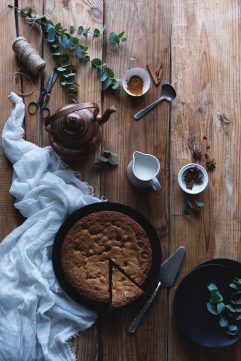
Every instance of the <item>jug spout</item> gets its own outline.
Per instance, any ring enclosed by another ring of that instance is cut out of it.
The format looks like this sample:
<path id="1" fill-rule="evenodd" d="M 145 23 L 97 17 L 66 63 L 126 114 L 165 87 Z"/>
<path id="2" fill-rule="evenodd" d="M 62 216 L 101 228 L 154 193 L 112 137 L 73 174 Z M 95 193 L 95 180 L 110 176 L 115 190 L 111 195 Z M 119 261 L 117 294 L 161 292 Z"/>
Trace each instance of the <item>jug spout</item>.
<path id="1" fill-rule="evenodd" d="M 105 110 L 103 114 L 99 114 L 97 117 L 97 121 L 99 125 L 101 125 L 106 122 L 110 118 L 111 114 L 117 111 L 117 108 L 114 106 L 111 107 Z"/>
<path id="2" fill-rule="evenodd" d="M 133 160 L 134 162 L 138 160 L 139 159 L 141 159 L 145 157 L 146 155 L 147 154 L 137 151 L 136 150 L 133 154 Z"/>

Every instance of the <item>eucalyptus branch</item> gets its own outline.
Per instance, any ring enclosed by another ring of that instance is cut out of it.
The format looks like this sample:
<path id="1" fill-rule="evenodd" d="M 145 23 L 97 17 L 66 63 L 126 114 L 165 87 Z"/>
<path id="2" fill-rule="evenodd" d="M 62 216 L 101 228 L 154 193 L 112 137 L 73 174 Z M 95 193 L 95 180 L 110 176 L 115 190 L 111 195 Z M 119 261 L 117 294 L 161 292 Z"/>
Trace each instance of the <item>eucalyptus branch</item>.
<path id="1" fill-rule="evenodd" d="M 45 16 L 34 14 L 32 8 L 26 8 L 22 9 L 9 5 L 10 8 L 16 8 L 19 14 L 26 19 L 27 23 L 31 26 L 35 23 L 40 26 L 45 38 L 49 43 L 52 54 L 57 66 L 57 70 L 61 86 L 67 89 L 67 92 L 72 102 L 77 102 L 78 89 L 79 85 L 77 81 L 75 81 L 76 71 L 76 65 L 73 64 L 73 58 L 77 58 L 81 62 L 90 60 L 88 53 L 87 54 L 88 47 L 81 43 L 81 37 L 87 38 L 91 33 L 93 39 L 99 38 L 100 36 L 104 36 L 105 24 L 103 27 L 102 32 L 96 28 L 91 31 L 90 27 L 85 29 L 82 25 L 76 28 L 71 24 L 68 30 L 59 23 L 55 24 Z M 105 90 L 111 86 L 112 90 L 118 92 L 120 87 L 119 84 L 119 80 L 116 79 L 112 70 L 102 63 L 100 59 L 96 58 L 91 61 L 91 63 L 96 69 L 99 80 L 104 83 L 103 90 Z M 121 41 L 125 41 L 124 32 L 119 33 L 111 32 L 109 35 L 109 44 L 113 46 L 119 45 Z"/>

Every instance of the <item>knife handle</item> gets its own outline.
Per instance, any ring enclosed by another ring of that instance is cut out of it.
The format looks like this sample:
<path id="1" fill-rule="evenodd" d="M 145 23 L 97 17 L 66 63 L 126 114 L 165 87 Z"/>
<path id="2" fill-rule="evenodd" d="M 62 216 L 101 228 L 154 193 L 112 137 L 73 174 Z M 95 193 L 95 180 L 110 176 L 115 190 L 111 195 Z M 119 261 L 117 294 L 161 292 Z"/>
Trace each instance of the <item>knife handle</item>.
<path id="1" fill-rule="evenodd" d="M 133 320 L 128 326 L 127 331 L 129 333 L 134 333 L 144 316 L 146 312 L 152 303 L 157 294 L 159 289 L 161 286 L 161 282 L 158 282 L 157 286 L 147 301 L 137 315 Z"/>

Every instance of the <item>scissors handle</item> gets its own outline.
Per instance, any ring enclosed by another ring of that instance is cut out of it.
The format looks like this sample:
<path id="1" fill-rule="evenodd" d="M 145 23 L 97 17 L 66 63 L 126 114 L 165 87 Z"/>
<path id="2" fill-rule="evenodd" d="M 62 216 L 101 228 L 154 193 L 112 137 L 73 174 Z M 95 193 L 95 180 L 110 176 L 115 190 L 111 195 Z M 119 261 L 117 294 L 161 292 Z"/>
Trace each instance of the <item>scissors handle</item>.
<path id="1" fill-rule="evenodd" d="M 37 111 L 38 108 L 38 104 L 35 102 L 30 102 L 28 106 L 28 112 L 30 115 L 34 115 Z"/>

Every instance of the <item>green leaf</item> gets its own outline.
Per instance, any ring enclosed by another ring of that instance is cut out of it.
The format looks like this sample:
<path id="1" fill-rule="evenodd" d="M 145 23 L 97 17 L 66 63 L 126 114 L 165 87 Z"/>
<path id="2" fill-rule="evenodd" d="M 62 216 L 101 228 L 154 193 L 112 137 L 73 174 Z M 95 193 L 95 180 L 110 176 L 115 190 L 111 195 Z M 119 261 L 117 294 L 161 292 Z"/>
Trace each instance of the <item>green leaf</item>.
<path id="1" fill-rule="evenodd" d="M 118 36 L 115 32 L 111 32 L 109 35 L 109 41 L 110 45 L 114 45 L 119 44 L 120 41 L 119 40 Z"/>
<path id="2" fill-rule="evenodd" d="M 118 154 L 109 150 L 103 149 L 103 152 L 102 152 L 105 156 L 106 154 L 109 155 L 116 157 L 118 156 Z"/>
<path id="3" fill-rule="evenodd" d="M 218 315 L 218 314 L 217 310 L 215 306 L 209 302 L 205 305 L 207 305 L 207 308 L 210 313 L 214 315 Z"/>
<path id="4" fill-rule="evenodd" d="M 61 23 L 57 23 L 54 28 L 55 28 L 56 33 L 57 32 L 61 30 L 62 28 L 62 27 Z"/>
<path id="5" fill-rule="evenodd" d="M 69 29 L 70 34 L 73 34 L 75 31 L 75 29 L 73 25 L 70 26 L 70 31 Z"/>
<path id="6" fill-rule="evenodd" d="M 76 37 L 72 37 L 70 40 L 71 46 L 77 46 L 79 43 L 79 39 Z"/>
<path id="7" fill-rule="evenodd" d="M 184 215 L 190 215 L 190 208 L 186 207 L 185 208 L 184 206 L 182 211 Z"/>
<path id="8" fill-rule="evenodd" d="M 98 38 L 100 35 L 100 30 L 96 28 L 95 28 L 93 32 L 93 38 Z"/>
<path id="9" fill-rule="evenodd" d="M 84 29 L 82 35 L 87 38 L 90 28 L 91 27 Z"/>
<path id="10" fill-rule="evenodd" d="M 237 303 L 237 305 L 241 305 L 241 291 L 236 291 L 238 292 L 233 292 L 231 296 L 231 302 L 236 305 Z"/>
<path id="11" fill-rule="evenodd" d="M 228 329 L 228 331 L 233 332 L 237 332 L 238 331 L 238 327 L 235 325 L 230 325 Z"/>
<path id="12" fill-rule="evenodd" d="M 218 289 L 216 285 L 212 283 L 207 286 L 207 287 L 210 292 L 214 291 L 218 291 Z"/>
<path id="13" fill-rule="evenodd" d="M 104 83 L 103 88 L 103 90 L 106 90 L 111 84 L 112 83 L 110 79 L 109 79 Z"/>
<path id="14" fill-rule="evenodd" d="M 225 318 L 221 317 L 219 321 L 220 328 L 221 327 L 223 327 L 224 328 L 228 326 L 228 322 Z"/>
<path id="15" fill-rule="evenodd" d="M 57 69 L 55 69 L 59 72 L 63 72 L 67 70 L 66 69 L 65 67 L 57 67 Z"/>
<path id="16" fill-rule="evenodd" d="M 113 77 L 114 79 L 114 74 L 112 70 L 110 68 L 106 67 L 105 70 L 106 75 L 107 73 L 108 78 L 112 79 Z"/>
<path id="17" fill-rule="evenodd" d="M 93 58 L 95 59 L 92 59 L 91 63 L 93 67 L 100 67 L 102 65 L 102 61 L 98 58 Z"/>
<path id="18" fill-rule="evenodd" d="M 98 158 L 100 161 L 105 163 L 108 162 L 109 159 L 101 155 L 99 155 Z"/>
<path id="19" fill-rule="evenodd" d="M 119 83 L 115 83 L 112 87 L 113 90 L 115 90 L 119 89 L 120 86 Z"/>
<path id="20" fill-rule="evenodd" d="M 216 307 L 218 314 L 222 313 L 225 309 L 226 307 L 224 303 L 223 302 L 219 302 L 221 303 L 218 303 Z"/>
<path id="21" fill-rule="evenodd" d="M 241 312 L 239 311 L 234 307 L 230 304 L 228 304 L 227 306 L 226 304 L 226 308 L 232 313 L 234 313 L 239 312 L 237 313 Z"/>
<path id="22" fill-rule="evenodd" d="M 49 28 L 48 33 L 48 41 L 50 42 L 55 41 L 56 32 L 55 31 L 54 27 L 50 27 L 52 28 Z"/>
<path id="23" fill-rule="evenodd" d="M 59 83 L 63 86 L 66 86 L 67 85 L 67 81 L 61 81 L 61 83 Z"/>
<path id="24" fill-rule="evenodd" d="M 118 39 L 121 40 L 121 37 L 122 39 L 125 33 L 124 30 L 122 33 L 121 31 L 118 35 Z"/>
<path id="25" fill-rule="evenodd" d="M 85 52 L 80 48 L 82 47 L 77 46 L 75 52 L 78 58 L 83 59 L 85 56 Z"/>
<path id="26" fill-rule="evenodd" d="M 71 73 L 67 73 L 63 75 L 65 78 L 70 78 L 75 76 L 77 74 L 72 72 Z"/>
<path id="27" fill-rule="evenodd" d="M 59 35 L 59 39 L 58 37 L 60 43 L 62 47 L 66 50 L 69 48 L 69 41 L 66 35 L 61 35 L 60 37 Z"/>
<path id="28" fill-rule="evenodd" d="M 51 44 L 51 48 L 56 49 L 58 49 L 58 45 L 55 43 L 51 43 L 50 46 Z"/>
<path id="29" fill-rule="evenodd" d="M 83 26 L 79 26 L 77 32 L 78 35 L 82 35 L 82 34 L 84 30 Z"/>
<path id="30" fill-rule="evenodd" d="M 186 201 L 189 207 L 192 209 L 193 207 L 192 203 L 190 199 L 186 199 Z"/>
<path id="31" fill-rule="evenodd" d="M 106 73 L 105 72 L 103 73 L 102 74 L 100 70 L 99 76 L 97 73 L 97 75 L 98 77 L 101 82 L 105 81 L 108 77 Z M 101 69 L 96 69 L 99 70 Z"/>
<path id="32" fill-rule="evenodd" d="M 195 200 L 196 205 L 199 207 L 203 207 L 204 206 L 204 202 Z"/>
<path id="33" fill-rule="evenodd" d="M 117 166 L 118 165 L 118 161 L 112 159 L 108 159 L 108 164 L 112 166 Z"/>
<path id="34" fill-rule="evenodd" d="M 237 290 L 238 288 L 236 284 L 232 283 L 231 284 L 230 282 L 229 287 L 234 289 Z"/>

